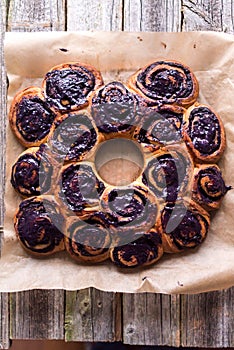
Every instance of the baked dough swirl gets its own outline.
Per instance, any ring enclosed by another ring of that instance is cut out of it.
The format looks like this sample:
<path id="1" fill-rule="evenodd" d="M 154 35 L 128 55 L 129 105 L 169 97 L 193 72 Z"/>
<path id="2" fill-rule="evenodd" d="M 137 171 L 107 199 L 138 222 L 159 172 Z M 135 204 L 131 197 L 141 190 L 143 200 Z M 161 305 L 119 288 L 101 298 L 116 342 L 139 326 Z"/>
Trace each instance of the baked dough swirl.
<path id="1" fill-rule="evenodd" d="M 64 244 L 63 225 L 64 219 L 59 209 L 58 205 L 52 196 L 42 196 L 32 197 L 21 202 L 17 213 L 15 214 L 14 223 L 16 234 L 23 248 L 29 253 L 39 257 L 50 255 L 56 252 L 64 249 Z"/>
<path id="2" fill-rule="evenodd" d="M 147 232 L 143 233 L 136 233 L 133 241 L 125 245 L 115 247 L 110 249 L 110 257 L 113 262 L 119 267 L 124 268 L 133 268 L 150 265 L 154 263 L 160 259 L 163 254 L 162 240 L 161 235 L 154 227 Z"/>
<path id="3" fill-rule="evenodd" d="M 98 133 L 97 129 L 90 115 L 87 111 L 75 111 L 64 115 L 57 118 L 56 119 L 51 129 L 50 134 L 48 138 L 48 143 L 52 153 L 54 154 L 55 158 L 61 159 L 64 161 L 82 161 L 93 152 L 101 137 Z"/>
<path id="4" fill-rule="evenodd" d="M 185 65 L 179 62 L 173 61 L 168 61 L 157 61 L 140 69 L 128 79 L 128 86 L 139 94 L 148 105 L 175 104 L 184 106 L 188 106 L 195 102 L 198 96 L 199 88 L 196 78 L 190 69 Z"/>
<path id="5" fill-rule="evenodd" d="M 175 202 L 178 197 L 182 197 L 191 192 L 192 181 L 193 165 L 192 159 L 188 153 L 187 150 L 182 147 L 175 147 L 162 148 L 153 154 L 153 156 L 148 162 L 145 169 L 144 174 L 144 181 L 149 187 L 151 191 L 155 194 L 158 199 L 162 201 Z"/>
<path id="6" fill-rule="evenodd" d="M 141 106 L 138 108 L 138 112 L 139 122 L 136 127 L 134 133 L 134 139 L 140 143 L 146 153 L 148 152 L 151 153 L 160 148 L 167 145 L 179 143 L 182 141 L 182 133 L 183 116 L 185 109 L 179 106 L 167 105 L 163 105 L 158 107 L 149 107 Z"/>
<path id="7" fill-rule="evenodd" d="M 227 191 L 231 189 L 231 186 L 226 186 L 220 169 L 216 164 L 211 164 L 209 165 L 198 165 L 194 170 L 194 178 L 193 183 L 192 198 L 203 207 L 207 210 L 219 209 L 222 200 Z"/>
<path id="8" fill-rule="evenodd" d="M 103 182 L 97 177 L 93 167 L 92 163 L 86 162 L 82 162 L 80 163 L 74 163 L 63 166 L 60 173 L 59 177 L 58 186 L 58 195 L 61 202 L 69 209 L 74 213 L 80 216 L 84 215 L 88 211 L 98 209 L 99 205 L 100 196 L 104 190 L 105 186 Z"/>
<path id="9" fill-rule="evenodd" d="M 114 81 L 98 89 L 94 94 L 92 100 L 92 116 L 96 124 L 99 131 L 105 135 L 105 138 L 109 138 L 114 136 L 113 133 L 118 135 L 118 137 L 122 135 L 125 136 L 130 135 L 134 128 L 136 124 L 135 118 L 136 112 L 136 100 L 133 93 L 130 92 L 122 83 Z"/>
<path id="10" fill-rule="evenodd" d="M 127 231 L 131 230 L 138 231 L 142 231 L 142 226 L 146 230 L 150 229 L 155 223 L 158 212 L 158 203 L 156 197 L 151 193 L 147 187 L 142 184 L 135 183 L 135 184 L 118 188 L 112 187 L 107 187 L 103 193 L 101 197 L 100 203 L 103 211 L 107 213 L 113 217 L 117 220 L 118 228 L 126 229 Z"/>
<path id="11" fill-rule="evenodd" d="M 55 166 L 51 161 L 47 155 L 46 149 L 46 145 L 43 144 L 38 147 L 33 147 L 28 149 L 21 154 L 20 155 L 12 167 L 11 178 L 11 183 L 14 188 L 18 193 L 24 197 L 34 196 L 50 192 L 53 180 L 54 179 L 53 174 Z"/>
<path id="12" fill-rule="evenodd" d="M 63 64 L 54 67 L 47 73 L 43 82 L 43 88 L 47 100 L 53 109 L 58 110 L 62 112 L 66 112 L 83 108 L 88 105 L 92 92 L 103 84 L 101 73 L 90 65 L 78 62 L 73 62 L 69 63 Z"/>
<path id="13" fill-rule="evenodd" d="M 218 115 L 208 106 L 198 103 L 193 104 L 186 112 L 184 120 L 183 131 L 183 135 L 184 139 L 191 151 L 197 162 L 214 163 L 218 161 L 222 155 L 224 151 L 226 144 L 225 132 L 224 127 L 222 121 Z"/>
<path id="14" fill-rule="evenodd" d="M 23 146 L 28 147 L 38 146 L 42 143 L 46 142 L 50 129 L 55 118 L 54 112 L 50 109 L 48 104 L 40 88 L 36 87 L 29 87 L 16 94 L 11 105 L 10 111 L 9 118 L 10 125 L 14 133 L 19 141 Z"/>
<path id="15" fill-rule="evenodd" d="M 208 230 L 210 222 L 210 216 L 204 209 L 194 202 L 190 200 L 182 199 L 184 200 L 178 200 L 175 204 L 169 203 L 165 206 L 161 212 L 160 217 L 157 223 L 157 229 L 162 235 L 163 247 L 164 251 L 169 253 L 180 252 L 186 249 L 190 248 L 194 248 L 198 246 L 203 242 L 206 237 Z"/>
<path id="16" fill-rule="evenodd" d="M 100 262 L 105 260 L 109 258 L 109 250 L 111 243 L 111 237 L 109 227 L 109 219 L 104 213 L 98 212 L 92 214 L 83 221 L 76 217 L 71 217 L 67 219 L 66 233 L 65 242 L 65 248 L 72 258 L 80 262 Z"/>

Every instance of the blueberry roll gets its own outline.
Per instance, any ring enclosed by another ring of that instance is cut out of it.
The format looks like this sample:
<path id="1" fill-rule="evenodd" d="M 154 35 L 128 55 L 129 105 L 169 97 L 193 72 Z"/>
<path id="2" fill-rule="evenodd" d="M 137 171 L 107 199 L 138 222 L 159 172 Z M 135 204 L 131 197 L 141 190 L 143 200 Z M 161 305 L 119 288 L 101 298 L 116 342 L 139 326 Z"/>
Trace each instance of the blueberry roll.
<path id="1" fill-rule="evenodd" d="M 163 105 L 159 107 L 147 107 L 141 106 L 138 110 L 139 122 L 134 132 L 134 139 L 140 143 L 146 153 L 151 153 L 163 146 L 173 144 L 180 143 L 182 140 L 182 135 L 181 133 L 183 120 L 183 116 L 185 109 L 179 106 L 167 105 Z"/>
<path id="2" fill-rule="evenodd" d="M 96 214 L 91 214 L 89 218 L 87 217 L 85 222 L 81 220 L 77 217 L 71 217 L 67 219 L 66 230 L 65 243 L 65 247 L 70 256 L 74 259 L 79 262 L 90 262 L 95 263 L 103 261 L 109 258 L 109 251 L 111 244 L 111 236 L 109 226 L 109 219 L 105 217 L 105 214 L 97 212 Z"/>
<path id="3" fill-rule="evenodd" d="M 64 244 L 63 225 L 64 219 L 61 213 L 58 205 L 55 201 L 52 196 L 39 196 L 26 199 L 20 203 L 19 208 L 14 219 L 14 225 L 17 236 L 23 248 L 29 253 L 38 257 L 50 255 L 56 252 L 64 249 Z"/>
<path id="4" fill-rule="evenodd" d="M 62 64 L 54 67 L 47 73 L 43 82 L 43 87 L 48 102 L 52 108 L 61 112 L 66 112 L 83 108 L 89 104 L 90 99 L 92 92 L 102 85 L 103 83 L 102 77 L 100 72 L 90 65 L 77 62 Z"/>
<path id="5" fill-rule="evenodd" d="M 196 103 L 188 109 L 184 117 L 183 135 L 184 139 L 192 153 L 194 157 L 197 162 L 214 163 L 218 161 L 222 155 L 225 149 L 226 145 L 225 132 L 224 127 L 222 121 L 218 115 L 208 106 Z"/>
<path id="6" fill-rule="evenodd" d="M 60 159 L 64 161 L 71 161 L 75 162 L 84 160 L 93 154 L 95 148 L 100 141 L 101 137 L 98 133 L 97 129 L 92 119 L 87 111 L 79 111 L 75 112 L 72 112 L 62 116 L 57 117 L 52 127 L 48 140 L 48 144 L 50 148 L 56 159 Z"/>
<path id="7" fill-rule="evenodd" d="M 42 194 L 46 194 L 50 193 L 53 189 L 53 183 L 56 171 L 56 163 L 52 160 L 47 152 L 46 144 L 43 144 L 38 147 L 33 147 L 28 149 L 21 154 L 13 165 L 11 173 L 11 183 L 14 188 L 20 195 L 24 197 L 35 196 Z"/>
<path id="8" fill-rule="evenodd" d="M 29 87 L 20 92 L 16 94 L 11 105 L 9 116 L 9 120 L 11 128 L 18 140 L 23 146 L 28 147 L 38 146 L 46 141 L 52 125 L 55 118 L 54 112 L 50 109 L 48 104 L 40 88 L 36 87 Z"/>
<path id="9" fill-rule="evenodd" d="M 117 220 L 117 226 L 121 229 L 121 233 L 124 229 L 128 232 L 130 230 L 138 231 L 147 230 L 151 228 L 155 223 L 158 212 L 158 203 L 156 197 L 151 193 L 147 187 L 139 183 L 135 183 L 128 186 L 118 188 L 112 187 L 107 187 L 103 193 L 101 197 L 101 206 L 104 212 L 108 213 Z"/>
<path id="10" fill-rule="evenodd" d="M 165 252 L 172 253 L 180 252 L 188 249 L 198 247 L 203 242 L 207 235 L 208 230 L 210 223 L 210 218 L 208 213 L 201 207 L 193 201 L 185 200 L 178 200 L 176 204 L 172 203 L 168 203 L 163 209 L 157 222 L 157 227 L 158 231 L 162 233 L 163 248 Z"/>
<path id="11" fill-rule="evenodd" d="M 105 188 L 104 184 L 98 177 L 96 173 L 92 164 L 87 162 L 83 162 L 79 163 L 74 163 L 63 166 L 59 175 L 58 188 L 58 194 L 59 200 L 65 207 L 67 209 L 71 210 L 75 214 L 82 216 L 86 213 L 90 211 L 97 210 L 99 207 L 99 203 L 100 197 Z"/>
<path id="12" fill-rule="evenodd" d="M 175 202 L 178 197 L 182 197 L 186 195 L 191 195 L 192 191 L 192 175 L 194 167 L 192 159 L 188 152 L 186 148 L 178 147 L 169 147 L 167 148 L 161 149 L 154 153 L 152 158 L 148 162 L 144 171 L 144 183 L 148 185 L 150 189 L 160 201 L 164 201 Z"/>
<path id="13" fill-rule="evenodd" d="M 197 80 L 190 68 L 183 64 L 175 61 L 157 61 L 140 69 L 129 78 L 128 85 L 129 87 L 137 92 L 146 104 L 150 106 L 154 105 L 169 104 L 174 104 L 184 106 L 188 106 L 194 103 L 198 96 L 199 88 Z"/>
<path id="14" fill-rule="evenodd" d="M 136 233 L 133 241 L 129 243 L 124 245 L 111 248 L 110 253 L 110 257 L 113 263 L 117 266 L 121 268 L 136 268 L 141 266 L 145 266 L 153 264 L 159 260 L 163 254 L 163 251 L 161 234 L 153 226 L 148 232 L 142 233 Z"/>
<path id="15" fill-rule="evenodd" d="M 130 136 L 136 124 L 135 118 L 136 106 L 136 100 L 134 96 L 122 83 L 114 81 L 97 90 L 94 94 L 92 100 L 92 116 L 97 126 L 99 131 L 105 135 L 105 138 L 110 138 L 114 136 Z"/>
<path id="16" fill-rule="evenodd" d="M 192 198 L 204 208 L 207 210 L 219 209 L 221 202 L 227 191 L 231 189 L 231 186 L 226 186 L 220 169 L 216 164 L 212 164 L 208 165 L 200 165 L 194 169 L 193 188 Z"/>

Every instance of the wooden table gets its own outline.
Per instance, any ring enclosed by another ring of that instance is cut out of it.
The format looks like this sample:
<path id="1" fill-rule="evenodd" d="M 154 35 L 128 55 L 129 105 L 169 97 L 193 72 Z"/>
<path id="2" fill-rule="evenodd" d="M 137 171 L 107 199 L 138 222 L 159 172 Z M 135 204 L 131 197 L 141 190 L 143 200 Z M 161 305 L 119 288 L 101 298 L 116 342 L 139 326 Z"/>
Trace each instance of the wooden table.
<path id="1" fill-rule="evenodd" d="M 226 290 L 195 295 L 130 294 L 110 293 L 102 292 L 91 288 L 73 292 L 66 292 L 62 290 L 38 290 L 16 293 L 1 293 L 0 298 L 0 349 L 7 349 L 9 345 L 9 339 L 64 339 L 68 341 L 112 341 L 121 340 L 125 343 L 132 344 L 209 347 L 234 347 L 234 288 Z M 0 11 L 1 40 L 0 47 L 2 48 L 5 28 L 9 31 L 99 30 L 132 31 L 178 31 L 207 30 L 224 31 L 232 34 L 234 30 L 234 4 L 233 0 L 87 0 L 2 0 Z M 2 80 L 0 86 L 1 109 L 2 125 L 6 116 L 6 90 L 3 53 L 0 57 L 0 65 Z M 3 146 L 0 164 L 2 170 L 4 163 L 4 148 Z M 4 146 L 4 126 L 0 131 L 1 142 Z M 1 225 L 3 217 L 3 201 L 1 192 Z M 4 176 L 0 177 L 0 192 L 4 182 Z"/>

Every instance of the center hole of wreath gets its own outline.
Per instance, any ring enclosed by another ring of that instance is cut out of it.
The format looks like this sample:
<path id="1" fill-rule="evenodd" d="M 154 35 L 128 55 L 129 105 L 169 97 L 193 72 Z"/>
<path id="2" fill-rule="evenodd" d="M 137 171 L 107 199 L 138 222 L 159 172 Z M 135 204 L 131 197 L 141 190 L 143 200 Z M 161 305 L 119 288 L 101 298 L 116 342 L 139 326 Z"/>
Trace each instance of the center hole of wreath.
<path id="1" fill-rule="evenodd" d="M 144 159 L 143 154 L 138 144 L 130 140 L 125 139 L 121 138 L 115 138 L 101 143 L 96 153 L 95 159 L 95 163 L 96 169 L 101 178 L 110 185 L 121 186 L 127 185 L 131 183 L 139 177 L 141 173 L 144 166 Z"/>

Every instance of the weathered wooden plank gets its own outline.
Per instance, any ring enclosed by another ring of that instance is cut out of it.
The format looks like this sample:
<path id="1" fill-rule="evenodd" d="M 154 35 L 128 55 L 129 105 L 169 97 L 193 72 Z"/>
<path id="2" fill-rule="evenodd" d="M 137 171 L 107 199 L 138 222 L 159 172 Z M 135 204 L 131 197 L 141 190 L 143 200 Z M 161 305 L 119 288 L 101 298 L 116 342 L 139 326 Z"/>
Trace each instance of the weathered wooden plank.
<path id="1" fill-rule="evenodd" d="M 180 297 L 176 295 L 173 296 L 167 295 L 147 293 L 141 294 L 123 294 L 123 340 L 125 344 L 154 345 L 161 345 L 180 346 Z"/>
<path id="2" fill-rule="evenodd" d="M 66 305 L 65 328 L 65 340 L 68 341 L 104 341 L 111 342 L 121 340 L 121 295 L 118 293 L 112 293 L 102 292 L 93 288 L 92 288 L 66 293 Z"/>
<path id="3" fill-rule="evenodd" d="M 142 1 L 138 0 L 124 0 L 124 30 L 131 31 L 164 31 L 175 32 L 180 31 L 181 23 L 180 0 L 146 0 Z"/>
<path id="4" fill-rule="evenodd" d="M 234 287 L 229 290 L 195 295 L 189 295 L 181 296 L 181 340 L 183 346 L 218 347 L 234 347 L 234 328 L 233 303 Z M 233 33 L 234 29 L 233 15 L 234 9 L 234 2 L 230 0 L 225 1 L 221 0 L 204 0 L 194 1 L 182 0 L 182 9 L 183 13 L 182 20 L 182 31 L 197 30 L 206 30 L 223 31 Z"/>
<path id="5" fill-rule="evenodd" d="M 182 296 L 181 315 L 182 346 L 207 347 L 234 347 L 234 289 L 223 290 L 225 291 L 205 293 L 196 295 L 186 295 Z"/>
<path id="6" fill-rule="evenodd" d="M 9 326 L 8 299 L 8 293 L 1 293 L 0 296 L 0 349 L 8 349 L 9 347 Z"/>
<path id="7" fill-rule="evenodd" d="M 64 291 L 60 290 L 35 290 L 31 291 L 28 291 L 16 293 L 11 293 L 10 298 L 10 338 L 15 339 L 64 339 Z"/>
<path id="8" fill-rule="evenodd" d="M 6 74 L 4 66 L 4 50 L 3 45 L 5 30 L 5 7 L 3 3 L 0 6 L 0 99 L 1 113 L 2 119 L 1 117 L 0 138 L 0 170 L 1 168 L 0 177 L 0 227 L 3 227 L 4 211 L 4 202 L 3 195 L 4 197 L 5 177 L 5 133 L 6 127 L 5 123 L 6 117 L 5 119 L 6 113 Z M 0 253 L 1 251 L 1 241 L 3 232 L 1 228 L 0 235 Z"/>
<path id="9" fill-rule="evenodd" d="M 58 290 L 53 291 L 39 290 L 17 293 L 10 294 L 10 336 L 14 339 L 64 339 L 64 291 Z M 65 1 L 61 0 L 8 0 L 7 13 L 7 29 L 13 31 L 40 31 L 63 30 L 65 27 Z"/>
<path id="10" fill-rule="evenodd" d="M 60 30 L 64 30 L 65 26 L 65 0 L 7 0 L 8 5 L 7 8 L 7 31 L 43 31 Z"/>
<path id="11" fill-rule="evenodd" d="M 118 9 L 121 2 L 102 1 L 98 2 L 68 0 L 68 12 L 67 29 L 72 30 L 94 30 L 118 30 L 122 27 L 126 30 L 180 30 L 181 26 L 179 1 L 137 1 L 126 1 L 124 9 L 124 22 L 122 22 L 121 13 Z M 124 295 L 123 309 L 124 313 L 124 341 L 133 344 L 140 341 L 144 344 L 164 344 L 178 346 L 179 332 L 180 298 L 176 296 L 152 295 L 142 295 Z M 234 346 L 233 333 L 233 289 L 226 292 L 219 292 L 182 297 L 182 312 L 181 335 L 184 345 L 190 346 L 198 344 L 198 336 L 201 335 L 200 346 Z M 103 305 L 100 310 L 96 303 L 97 294 L 90 290 L 76 292 L 67 292 L 66 333 L 66 339 L 98 340 L 119 339 L 115 334 L 120 334 L 121 323 L 117 321 L 120 317 L 119 301 L 111 302 L 112 293 L 97 292 Z M 24 0 L 10 1 L 8 20 L 8 28 L 14 30 L 53 30 L 60 29 L 60 25 L 56 24 L 56 17 L 61 19 L 58 23 L 65 23 L 63 11 L 59 16 L 59 11 L 62 7 L 56 8 L 53 1 L 48 2 Z M 195 2 L 200 10 L 200 4 L 209 4 L 207 12 L 212 13 L 210 22 L 205 20 L 200 26 L 195 13 L 185 5 L 192 2 L 184 1 L 183 30 L 207 29 L 233 31 L 233 23 L 230 14 L 233 4 L 231 0 L 223 1 L 221 17 L 217 5 L 212 8 L 218 1 Z M 21 330 L 21 337 L 25 337 L 23 333 L 30 334 L 30 338 L 41 336 L 40 332 L 35 332 L 34 327 L 41 327 L 47 317 L 48 312 L 39 308 L 28 307 L 28 313 L 22 311 L 30 298 L 33 302 L 37 292 L 32 291 L 23 293 L 12 294 L 11 315 L 12 325 L 11 330 L 16 332 L 16 314 L 18 324 L 24 323 L 24 318 L 30 318 L 24 330 Z M 196 319 L 196 324 L 188 322 L 191 317 L 197 301 L 195 297 L 199 298 L 200 312 Z M 47 329 L 52 338 L 56 331 L 53 322 L 62 315 L 51 311 L 54 315 Z M 206 327 L 210 314 L 210 310 L 215 312 L 220 326 L 215 326 L 210 322 Z M 1 319 L 3 325 L 7 318 L 7 312 L 3 309 L 8 306 L 5 298 Z M 56 298 L 49 293 L 55 293 L 43 291 L 46 299 L 51 297 L 51 305 L 54 305 Z M 217 343 L 217 336 L 211 336 L 218 329 L 224 343 Z M 147 321 L 143 314 L 144 305 L 148 305 L 147 309 L 148 313 Z M 198 324 L 202 330 L 199 334 L 192 330 Z M 135 299 L 134 307 L 135 311 L 129 314 L 129 308 Z M 89 303 L 82 306 L 82 301 L 88 296 Z M 160 308 L 161 320 L 154 315 Z M 131 337 L 131 323 L 135 328 Z M 111 321 L 114 326 L 106 327 Z M 7 329 L 6 327 L 2 329 L 2 335 Z M 140 336 L 136 334 L 135 329 L 140 332 Z M 54 15 L 54 11 L 58 11 L 58 15 Z M 80 309 L 80 317 L 76 314 Z M 118 312 L 112 312 L 115 307 Z M 43 339 L 48 336 L 45 332 Z M 189 299 L 190 310 L 187 305 Z M 225 320 L 221 326 L 221 319 Z M 157 333 L 160 328 L 162 334 Z M 21 314 L 15 311 L 22 310 Z M 44 10 L 46 6 L 50 11 Z M 150 306 L 156 304 L 151 310 Z M 21 14 L 16 14 L 18 9 Z M 7 295 L 2 296 L 2 301 Z M 61 333 L 61 322 L 59 328 Z M 160 307 L 156 306 L 157 301 Z M 163 8 L 168 10 L 162 11 Z"/>
<path id="12" fill-rule="evenodd" d="M 67 30 L 71 31 L 78 30 L 90 30 L 117 31 L 122 30 L 122 0 L 95 0 L 97 1 L 89 0 L 84 1 L 82 0 L 67 0 Z"/>
<path id="13" fill-rule="evenodd" d="M 123 342 L 129 344 L 156 345 L 161 345 L 180 346 L 180 297 L 156 294 L 123 294 Z M 181 22 L 180 1 L 160 0 L 161 1 L 153 0 L 140 1 L 136 0 L 125 0 L 124 5 L 124 30 L 135 31 L 180 31 L 181 27 Z"/>
<path id="14" fill-rule="evenodd" d="M 234 33 L 234 19 L 233 15 L 234 11 L 234 4 L 233 0 L 198 0 L 194 1 L 190 0 L 182 0 L 183 20 L 182 27 L 184 31 L 197 30 L 205 30 L 224 31 L 230 33 Z"/>
<path id="15" fill-rule="evenodd" d="M 6 78 L 4 66 L 4 59 L 3 42 L 5 30 L 5 8 L 4 3 L 1 3 L 0 8 L 0 96 L 1 116 L 0 139 L 0 170 L 1 168 L 0 177 L 0 253 L 1 251 L 1 243 L 3 232 L 2 228 L 3 224 L 4 208 L 4 202 L 3 198 L 5 179 L 5 133 L 6 99 Z M 9 349 L 9 325 L 8 302 L 8 293 L 0 293 L 0 349 Z"/>

